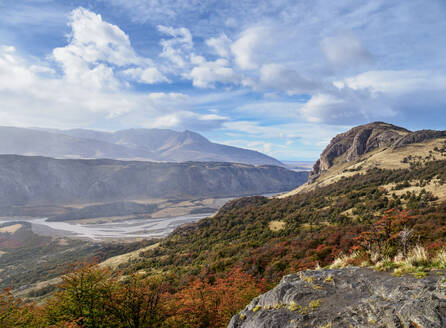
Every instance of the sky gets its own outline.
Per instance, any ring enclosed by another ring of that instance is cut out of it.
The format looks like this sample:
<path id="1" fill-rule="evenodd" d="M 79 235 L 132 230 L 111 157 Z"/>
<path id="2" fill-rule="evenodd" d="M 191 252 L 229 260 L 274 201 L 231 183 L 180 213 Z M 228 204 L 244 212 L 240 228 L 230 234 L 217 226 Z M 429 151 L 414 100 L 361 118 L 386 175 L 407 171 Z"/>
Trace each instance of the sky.
<path id="1" fill-rule="evenodd" d="M 446 0 L 270 0 L 95 0 L 0 0 L 0 125 L 28 127 L 85 128 L 109 131 L 132 128 L 164 128 L 196 131 L 216 142 L 257 150 L 282 160 L 315 160 L 333 136 L 357 125 L 382 120 L 411 129 L 446 129 Z"/>

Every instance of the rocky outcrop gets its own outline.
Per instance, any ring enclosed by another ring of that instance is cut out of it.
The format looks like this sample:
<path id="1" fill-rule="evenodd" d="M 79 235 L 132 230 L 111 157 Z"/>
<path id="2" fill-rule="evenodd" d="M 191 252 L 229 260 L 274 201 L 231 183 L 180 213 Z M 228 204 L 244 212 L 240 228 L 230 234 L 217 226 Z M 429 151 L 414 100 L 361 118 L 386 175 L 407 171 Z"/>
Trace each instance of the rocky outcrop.
<path id="1" fill-rule="evenodd" d="M 432 139 L 446 136 L 446 131 L 421 130 L 421 131 L 412 132 L 406 129 L 382 122 L 375 122 L 368 124 L 359 126 L 352 129 L 333 138 L 330 143 L 321 154 L 320 158 L 314 165 L 309 178 L 309 182 L 312 183 L 319 177 L 322 172 L 327 170 L 333 166 L 335 161 L 341 162 L 349 162 L 357 160 L 363 155 L 379 148 L 385 147 L 400 148 L 410 144 L 422 142 Z"/>
<path id="2" fill-rule="evenodd" d="M 242 311 L 233 317 L 228 328 L 274 328 L 321 327 L 340 328 L 351 327 L 404 328 L 439 328 L 446 327 L 446 281 L 444 272 L 438 272 L 422 279 L 417 279 L 411 276 L 399 277 L 392 276 L 390 273 L 380 272 L 365 268 L 343 268 L 345 269 L 305 271 L 298 274 L 286 275 L 275 288 L 256 298 Z"/>
<path id="3" fill-rule="evenodd" d="M 411 132 L 406 129 L 382 122 L 376 122 L 356 127 L 344 133 L 335 136 L 321 154 L 320 158 L 315 164 L 309 178 L 310 183 L 315 181 L 322 171 L 328 170 L 333 165 L 334 159 L 344 155 L 343 161 L 353 161 L 359 158 L 360 156 L 377 148 L 391 145 L 402 136 Z"/>

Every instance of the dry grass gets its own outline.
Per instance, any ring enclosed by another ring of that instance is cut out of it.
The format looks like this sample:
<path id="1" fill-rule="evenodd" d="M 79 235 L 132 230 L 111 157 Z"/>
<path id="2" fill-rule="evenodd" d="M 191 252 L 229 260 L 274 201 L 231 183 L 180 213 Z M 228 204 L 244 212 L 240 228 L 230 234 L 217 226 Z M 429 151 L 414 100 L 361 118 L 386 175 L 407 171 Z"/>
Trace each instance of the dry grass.
<path id="1" fill-rule="evenodd" d="M 28 285 L 29 286 L 25 289 L 21 289 L 20 291 L 14 292 L 14 295 L 25 298 L 27 298 L 29 293 L 38 291 L 51 286 L 56 286 L 62 283 L 62 280 L 59 276 L 55 278 L 49 280 L 43 281 Z"/>
<path id="2" fill-rule="evenodd" d="M 147 205 L 157 205 L 158 210 L 153 213 L 147 214 L 141 214 L 142 216 L 157 219 L 178 216 L 190 215 L 192 211 L 204 208 L 204 207 L 214 209 L 216 213 L 218 209 L 225 204 L 228 199 L 226 198 L 207 198 L 209 199 L 190 200 L 179 202 L 173 200 L 161 199 L 143 199 L 127 200 L 130 202 Z M 100 217 L 94 218 L 88 218 L 76 220 L 72 222 L 83 224 L 93 224 L 124 221 L 135 218 L 141 215 L 124 215 L 120 216 Z M 102 205 L 106 203 L 90 203 L 86 204 L 71 204 L 66 206 L 66 209 L 81 209 L 93 205 Z"/>
<path id="3" fill-rule="evenodd" d="M 270 221 L 269 224 L 269 229 L 274 232 L 277 232 L 283 230 L 285 228 L 286 222 L 284 221 L 274 220 L 276 221 Z"/>
<path id="4" fill-rule="evenodd" d="M 380 187 L 387 191 L 387 194 L 390 195 L 394 193 L 398 196 L 401 196 L 407 193 L 407 192 L 419 194 L 423 189 L 427 192 L 431 193 L 438 198 L 439 202 L 446 200 L 446 185 L 441 185 L 438 179 L 432 179 L 429 183 L 424 186 L 416 186 L 416 181 L 409 181 L 410 186 L 399 190 L 392 190 L 396 185 L 395 183 L 391 183 Z"/>
<path id="5" fill-rule="evenodd" d="M 405 260 L 405 261 L 407 265 L 416 266 L 428 265 L 429 263 L 429 257 L 424 247 L 417 245 L 416 247 L 411 250 Z"/>
<path id="6" fill-rule="evenodd" d="M 343 254 L 342 254 L 334 260 L 332 264 L 329 266 L 331 269 L 335 269 L 342 268 L 349 266 L 352 261 L 360 257 L 360 253 L 356 251 L 349 255 Z"/>
<path id="7" fill-rule="evenodd" d="M 138 255 L 142 252 L 159 247 L 159 243 L 157 243 L 147 247 L 128 253 L 112 257 L 104 261 L 99 264 L 101 266 L 106 266 L 111 268 L 114 269 L 118 266 L 123 263 L 127 263 L 128 261 L 137 259 L 141 256 Z"/>
<path id="8" fill-rule="evenodd" d="M 446 269 L 446 249 L 444 249 L 437 253 L 433 260 L 435 263 L 437 267 L 441 268 Z"/>
<path id="9" fill-rule="evenodd" d="M 16 224 L 8 226 L 1 228 L 0 229 L 0 233 L 6 233 L 13 234 L 17 231 L 22 227 L 22 224 Z"/>
<path id="10" fill-rule="evenodd" d="M 402 160 L 409 155 L 416 156 L 420 156 L 425 159 L 435 147 L 441 148 L 446 140 L 446 138 L 437 138 L 439 139 L 430 140 L 425 142 L 413 144 L 407 146 L 399 149 L 384 148 L 380 148 L 362 156 L 360 160 L 353 162 L 337 163 L 328 170 L 322 173 L 315 183 L 311 184 L 307 183 L 287 193 L 277 196 L 278 198 L 282 198 L 294 195 L 298 193 L 305 192 L 313 190 L 317 187 L 322 187 L 337 182 L 343 177 L 347 177 L 352 176 L 358 173 L 362 174 L 366 173 L 368 169 L 376 167 L 384 169 L 394 169 L 407 168 L 411 165 L 408 163 L 402 163 Z M 348 170 L 359 168 L 357 167 L 361 167 L 360 171 L 349 172 Z M 440 160 L 441 156 L 437 154 L 436 158 Z"/>
<path id="11" fill-rule="evenodd" d="M 384 271 L 393 270 L 393 275 L 400 276 L 406 274 L 412 274 L 418 278 L 422 278 L 426 276 L 428 271 L 442 269 L 446 269 L 446 249 L 442 249 L 432 256 L 430 256 L 424 247 L 418 245 L 409 251 L 408 255 L 404 256 L 402 253 L 398 253 L 393 259 L 374 253 L 368 253 L 369 262 L 365 262 L 360 266 L 370 266 L 379 271 Z M 350 255 L 341 254 L 329 267 L 332 269 L 343 268 L 349 266 L 352 261 L 365 255 L 358 252 L 354 252 Z"/>

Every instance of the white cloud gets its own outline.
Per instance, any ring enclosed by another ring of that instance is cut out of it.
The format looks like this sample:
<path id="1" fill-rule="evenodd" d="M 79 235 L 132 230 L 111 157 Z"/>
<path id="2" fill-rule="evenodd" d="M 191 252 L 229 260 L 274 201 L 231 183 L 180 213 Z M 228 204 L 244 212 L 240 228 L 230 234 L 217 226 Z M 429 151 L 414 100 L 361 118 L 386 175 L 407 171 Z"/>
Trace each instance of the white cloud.
<path id="1" fill-rule="evenodd" d="M 218 37 L 214 37 L 207 40 L 206 39 L 206 44 L 214 50 L 216 54 L 220 56 L 220 57 L 227 58 L 230 56 L 230 48 L 232 41 L 223 33 Z"/>
<path id="2" fill-rule="evenodd" d="M 391 70 L 387 70 L 385 71 L 370 71 L 351 77 L 345 79 L 340 85 L 345 85 L 355 90 L 368 89 L 374 92 L 378 92 L 395 95 L 402 95 L 414 92 L 425 91 L 434 91 L 432 90 L 442 91 L 446 91 L 446 76 L 430 71 L 404 70 L 399 71 Z"/>
<path id="3" fill-rule="evenodd" d="M 236 111 L 244 113 L 245 115 L 248 114 L 252 117 L 278 119 L 297 120 L 299 111 L 303 104 L 298 102 L 272 101 L 263 101 L 261 102 L 254 102 L 242 105 L 237 107 Z"/>
<path id="4" fill-rule="evenodd" d="M 282 91 L 286 91 L 289 95 L 295 94 L 299 94 L 311 92 L 315 90 L 321 86 L 319 84 L 304 77 L 294 70 L 286 67 L 285 65 L 277 64 L 266 64 L 261 67 L 260 74 L 260 80 L 258 86 L 265 88 L 271 88 Z"/>
<path id="5" fill-rule="evenodd" d="M 227 83 L 237 83 L 240 79 L 239 77 L 230 66 L 230 63 L 225 59 L 221 58 L 210 62 L 206 61 L 203 57 L 199 56 L 192 56 L 192 62 L 196 65 L 190 72 L 187 76 L 193 81 L 193 85 L 197 87 L 204 88 L 214 87 L 216 82 Z"/>
<path id="6" fill-rule="evenodd" d="M 123 74 L 132 80 L 138 82 L 142 83 L 151 84 L 162 82 L 170 82 L 156 67 L 152 67 L 144 68 L 139 67 L 137 68 L 132 68 L 122 71 L 122 75 Z"/>
<path id="7" fill-rule="evenodd" d="M 304 118 L 311 122 L 319 123 L 321 122 L 337 124 L 357 124 L 365 121 L 384 120 L 400 116 L 409 115 L 413 117 L 419 117 L 427 108 L 431 108 L 429 115 L 434 115 L 441 107 L 446 105 L 446 79 L 444 75 L 428 71 L 407 71 L 369 71 L 358 75 L 334 82 L 335 88 L 328 88 L 316 94 L 302 107 L 301 112 Z"/>
<path id="8" fill-rule="evenodd" d="M 229 119 L 226 117 L 214 114 L 203 114 L 201 115 L 193 112 L 187 111 L 175 111 L 177 112 L 166 115 L 160 117 L 152 121 L 146 122 L 143 126 L 150 128 L 162 128 L 185 129 L 199 130 L 201 131 L 206 130 L 210 130 L 222 127 L 220 126 Z"/>
<path id="9" fill-rule="evenodd" d="M 130 43 L 129 37 L 117 26 L 103 21 L 101 16 L 83 8 L 78 8 L 72 11 L 70 18 L 69 25 L 72 31 L 70 35 L 70 42 L 68 46 L 54 49 L 53 53 L 56 59 L 64 63 L 65 56 L 74 56 L 79 58 L 88 63 L 96 63 L 100 60 L 120 66 L 131 64 L 138 64 L 143 60 L 136 55 Z"/>
<path id="10" fill-rule="evenodd" d="M 138 56 L 132 47 L 128 35 L 117 26 L 104 21 L 101 16 L 83 8 L 78 8 L 72 11 L 68 25 L 72 28 L 68 45 L 54 49 L 52 53 L 55 60 L 62 65 L 65 79 L 71 83 L 83 84 L 93 88 L 104 88 L 115 89 L 126 86 L 115 77 L 115 70 L 132 66 L 136 67 L 125 70 L 123 75 L 142 83 L 154 83 L 167 81 L 166 77 L 154 67 L 151 59 Z"/>
<path id="11" fill-rule="evenodd" d="M 140 56 L 132 46 L 129 35 L 97 14 L 82 8 L 73 11 L 69 24 L 72 30 L 66 46 L 54 50 L 54 60 L 64 68 L 61 76 L 54 72 L 54 63 L 41 62 L 31 57 L 20 56 L 12 49 L 0 49 L 0 90 L 2 106 L 0 122 L 18 122 L 22 124 L 87 126 L 101 123 L 126 126 L 160 124 L 172 127 L 182 127 L 186 124 L 203 128 L 222 127 L 217 133 L 229 133 L 256 138 L 280 138 L 291 145 L 296 145 L 295 135 L 309 146 L 320 145 L 335 133 L 332 129 L 324 137 L 306 138 L 292 131 L 302 128 L 294 122 L 311 122 L 305 132 L 310 136 L 320 123 L 337 124 L 355 124 L 370 120 L 391 120 L 398 125 L 406 121 L 417 122 L 443 122 L 446 105 L 445 61 L 446 49 L 444 6 L 438 2 L 385 0 L 358 2 L 347 0 L 329 2 L 322 0 L 306 1 L 262 1 L 134 0 L 108 0 L 101 10 L 112 18 L 117 11 L 108 11 L 110 2 L 127 9 L 119 12 L 121 22 L 126 15 L 146 25 L 132 25 L 132 37 L 141 38 L 137 44 L 147 53 L 161 54 L 151 59 Z M 161 85 L 159 90 L 171 90 L 177 86 L 199 97 L 165 92 L 148 94 L 132 88 L 134 81 L 149 84 L 171 81 L 169 86 Z M 12 40 L 21 36 L 12 29 L 19 29 L 26 18 L 5 32 L 0 31 L 0 39 Z M 183 87 L 186 78 L 197 88 L 215 88 L 213 92 Z M 219 115 L 228 119 L 208 116 L 208 105 L 219 110 Z M 305 106 L 299 99 L 310 99 Z M 159 23 L 158 32 L 151 33 Z M 294 97 L 303 93 L 305 97 Z"/>
<path id="12" fill-rule="evenodd" d="M 187 95 L 182 93 L 172 92 L 168 93 L 162 92 L 154 92 L 146 94 L 150 104 L 163 109 L 163 111 L 174 111 L 178 109 L 187 107 L 191 100 L 191 98 Z"/>
<path id="13" fill-rule="evenodd" d="M 29 70 L 24 67 L 20 58 L 17 57 L 15 53 L 15 48 L 11 46 L 0 46 L 0 90 L 19 91 L 24 88 L 30 87 L 35 81 L 35 77 L 33 73 Z"/>
<path id="14" fill-rule="evenodd" d="M 181 68 L 185 67 L 189 59 L 190 52 L 193 48 L 193 43 L 192 36 L 190 32 L 187 28 L 175 28 L 167 26 L 159 25 L 158 30 L 162 33 L 172 37 L 169 39 L 162 39 L 160 43 L 161 43 L 163 50 L 160 56 L 166 58 L 177 66 Z"/>
<path id="15" fill-rule="evenodd" d="M 259 53 L 261 50 L 259 49 L 271 36 L 268 29 L 265 27 L 260 26 L 256 26 L 247 29 L 241 33 L 240 37 L 231 45 L 231 50 L 235 58 L 235 62 L 240 68 L 248 70 L 257 68 L 259 65 Z"/>
<path id="16" fill-rule="evenodd" d="M 321 42 L 321 46 L 325 55 L 329 62 L 333 65 L 335 69 L 351 66 L 357 66 L 363 64 L 371 63 L 373 61 L 373 57 L 369 51 L 364 46 L 360 40 L 351 32 L 345 32 L 342 34 L 330 37 L 325 37 Z"/>
<path id="17" fill-rule="evenodd" d="M 48 74 L 56 74 L 56 72 L 53 68 L 46 66 L 35 65 L 31 65 L 30 68 L 31 71 L 35 73 Z"/>
<path id="18" fill-rule="evenodd" d="M 16 53 L 13 47 L 0 47 L 0 98 L 2 102 L 2 108 L 0 114 L 0 125 L 33 126 L 66 128 L 87 127 L 98 121 L 107 126 L 114 124 L 123 127 L 130 127 L 135 125 L 144 126 L 152 125 L 163 117 L 176 115 L 176 122 L 170 126 L 186 127 L 190 124 L 198 129 L 206 129 L 219 126 L 226 120 L 222 115 L 193 113 L 193 99 L 183 93 L 175 93 L 155 92 L 149 93 L 133 92 L 127 89 L 92 88 L 93 80 L 89 84 L 73 83 L 64 77 L 52 76 L 39 76 L 32 64 L 28 63 Z M 97 65 L 91 72 L 106 66 Z"/>
<path id="19" fill-rule="evenodd" d="M 368 97 L 360 97 L 354 93 L 346 93 L 332 94 L 320 93 L 313 96 L 301 109 L 301 114 L 307 121 L 315 123 L 344 124 L 354 124 L 358 122 L 370 120 L 369 112 L 364 110 L 366 107 L 369 111 L 382 110 L 382 108 L 372 106 L 372 100 Z M 364 104 L 365 101 L 369 101 L 367 105 Z M 390 115 L 395 113 L 389 112 Z"/>

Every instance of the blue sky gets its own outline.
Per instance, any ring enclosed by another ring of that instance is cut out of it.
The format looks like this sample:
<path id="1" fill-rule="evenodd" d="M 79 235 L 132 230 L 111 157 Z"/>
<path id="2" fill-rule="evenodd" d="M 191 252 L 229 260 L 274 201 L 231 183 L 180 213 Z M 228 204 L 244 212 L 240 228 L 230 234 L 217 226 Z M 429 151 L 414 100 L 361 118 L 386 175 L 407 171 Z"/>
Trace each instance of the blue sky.
<path id="1" fill-rule="evenodd" d="M 104 0 L 100 1 L 0 0 L 0 125 L 112 130 L 142 127 L 197 131 L 214 141 L 261 151 L 283 160 L 314 160 L 334 135 L 356 125 L 378 120 L 393 123 L 411 129 L 445 129 L 446 119 L 446 0 L 384 0 L 362 1 L 354 0 L 276 1 L 172 0 Z"/>

